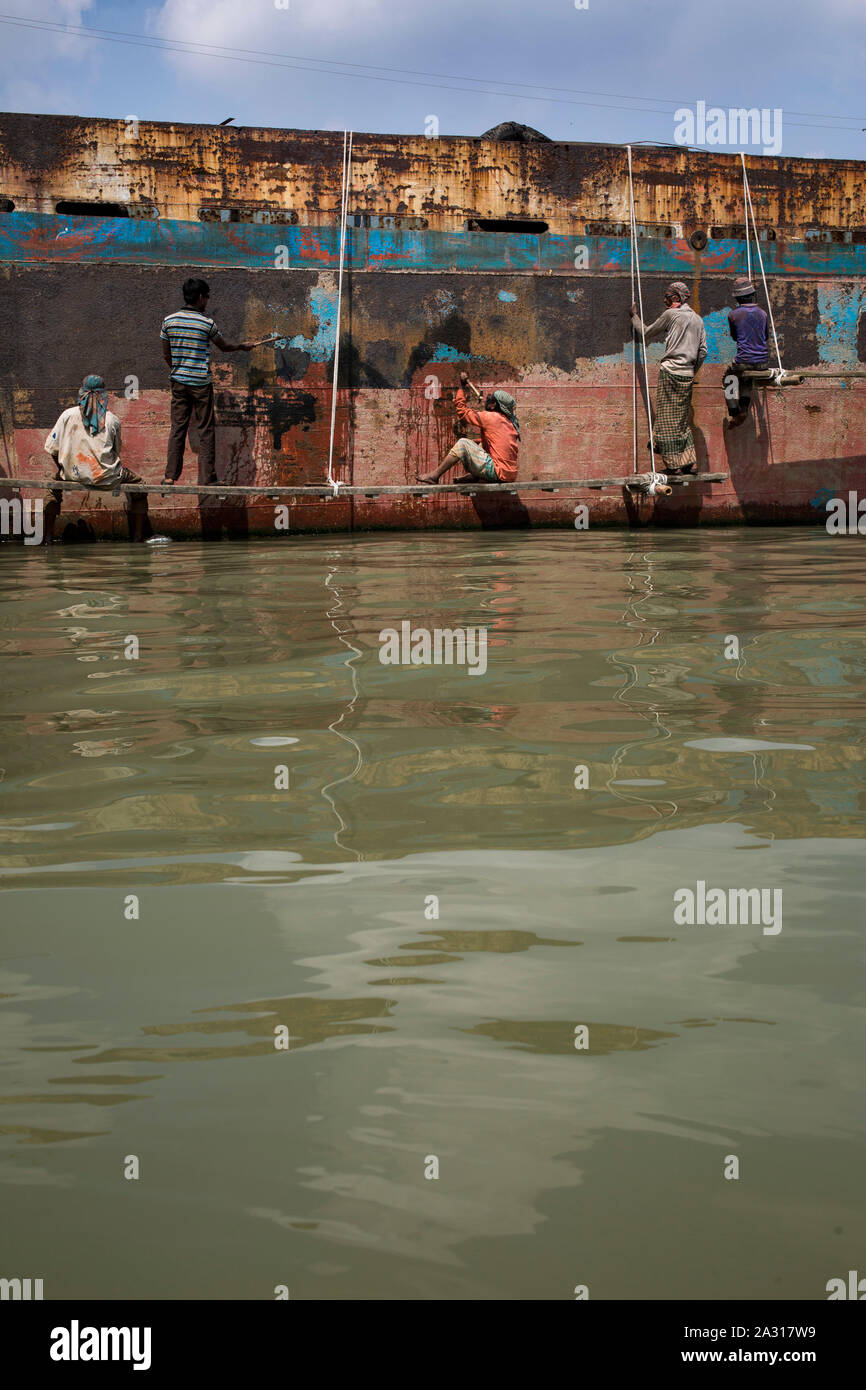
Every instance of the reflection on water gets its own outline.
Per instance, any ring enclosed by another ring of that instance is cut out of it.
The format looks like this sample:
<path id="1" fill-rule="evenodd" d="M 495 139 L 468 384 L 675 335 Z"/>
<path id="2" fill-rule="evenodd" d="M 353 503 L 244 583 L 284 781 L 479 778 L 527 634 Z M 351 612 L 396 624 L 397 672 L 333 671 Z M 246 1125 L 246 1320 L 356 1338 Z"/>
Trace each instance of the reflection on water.
<path id="1" fill-rule="evenodd" d="M 10 1187 L 4 1261 L 45 1280 L 46 1297 L 268 1298 L 285 1282 L 294 1298 L 568 1298 L 579 1281 L 596 1297 L 823 1298 L 826 1281 L 862 1256 L 862 882 L 866 565 L 858 548 L 820 532 L 388 536 L 150 550 L 111 546 L 0 555 L 4 663 L 0 883 L 5 888 L 0 976 L 0 1185 Z M 784 930 L 674 926 L 672 893 L 701 879 L 712 885 L 784 888 Z M 487 627 L 488 671 L 382 666 L 377 634 L 407 618 L 418 628 Z M 740 1182 L 723 1180 L 724 1155 L 740 1156 Z M 130 1153 L 142 1164 L 138 1183 L 122 1177 Z M 139 637 L 139 660 L 124 659 L 127 635 Z M 424 1178 L 427 1156 L 439 1158 L 439 1179 Z"/>
<path id="2" fill-rule="evenodd" d="M 571 1055 L 575 1049 L 574 1026 L 569 1020 L 536 1020 L 524 1022 L 505 1020 L 494 1020 L 488 1023 L 478 1024 L 467 1032 L 486 1036 L 510 1046 L 548 1055 Z M 674 1033 L 603 1023 L 587 1022 L 589 1045 L 586 1050 L 579 1050 L 577 1055 L 585 1057 L 603 1055 L 617 1051 L 644 1051 L 664 1039 L 675 1037 Z"/>
<path id="3" fill-rule="evenodd" d="M 225 1020 L 199 1020 L 177 1024 L 162 1024 L 145 1027 L 141 1031 L 148 1036 L 172 1037 L 190 1034 L 201 1035 L 243 1035 L 266 1040 L 249 1043 L 233 1043 L 227 1046 L 164 1046 L 143 1045 L 122 1049 L 110 1049 L 76 1059 L 85 1064 L 124 1061 L 144 1061 L 161 1063 L 176 1061 L 211 1060 L 228 1056 L 274 1055 L 275 1027 L 288 1027 L 290 1044 L 293 1049 L 321 1042 L 330 1037 L 386 1031 L 389 1025 L 358 1021 L 373 1018 L 387 1018 L 390 1012 L 388 1000 L 321 1000 L 313 998 L 263 1000 L 220 1006 L 223 1011 L 261 1015 L 261 1017 Z"/>

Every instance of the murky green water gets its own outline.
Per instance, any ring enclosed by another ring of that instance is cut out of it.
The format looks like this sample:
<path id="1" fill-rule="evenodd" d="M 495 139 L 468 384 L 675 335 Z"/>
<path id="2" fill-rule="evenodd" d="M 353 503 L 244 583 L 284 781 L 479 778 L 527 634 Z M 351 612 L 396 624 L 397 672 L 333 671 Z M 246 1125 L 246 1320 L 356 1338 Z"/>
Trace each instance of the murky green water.
<path id="1" fill-rule="evenodd" d="M 2 685 L 2 948 L 0 954 L 2 1277 L 43 1277 L 46 1298 L 272 1299 L 279 1284 L 295 1299 L 570 1299 L 583 1283 L 592 1298 L 824 1299 L 827 1280 L 864 1266 L 863 885 L 866 559 L 861 541 L 817 530 L 516 534 L 294 539 L 277 544 L 5 550 L 0 557 Z M 385 666 L 378 659 L 380 631 L 409 619 L 416 628 L 487 627 L 487 669 Z M 710 887 L 783 889 L 783 926 L 675 924 L 674 893 Z M 140 641 L 138 660 L 123 656 L 128 636 Z"/>

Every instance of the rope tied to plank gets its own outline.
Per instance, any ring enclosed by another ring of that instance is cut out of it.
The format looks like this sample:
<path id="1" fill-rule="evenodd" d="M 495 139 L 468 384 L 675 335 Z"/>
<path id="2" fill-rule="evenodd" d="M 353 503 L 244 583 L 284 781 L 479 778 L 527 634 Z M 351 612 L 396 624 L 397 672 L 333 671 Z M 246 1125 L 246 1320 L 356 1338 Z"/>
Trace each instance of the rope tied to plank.
<path id="1" fill-rule="evenodd" d="M 634 289 L 636 281 L 637 288 L 644 368 L 647 412 L 650 436 L 651 473 L 655 475 L 654 427 L 652 414 L 647 364 L 645 324 L 643 305 L 633 186 L 632 147 L 627 144 L 628 162 L 630 215 L 632 301 L 634 303 Z M 638 470 L 637 454 L 637 401 L 636 378 L 637 365 L 633 331 L 633 470 L 636 474 Z"/>
<path id="2" fill-rule="evenodd" d="M 672 495 L 673 489 L 669 482 L 666 474 L 654 470 L 652 473 L 635 474 L 631 482 L 651 496 L 658 495 L 667 496 Z"/>
<path id="3" fill-rule="evenodd" d="M 751 282 L 751 264 L 749 220 L 750 216 L 754 234 L 758 259 L 773 337 L 778 366 L 779 377 L 784 377 L 785 373 L 782 363 L 772 308 L 753 206 L 744 153 L 741 150 L 741 158 L 743 173 L 744 203 L 746 214 L 746 239 L 748 274 Z"/>
<path id="4" fill-rule="evenodd" d="M 336 498 L 341 484 L 333 477 L 333 456 L 339 363 L 342 288 L 344 264 L 349 190 L 351 175 L 352 146 L 353 132 L 344 130 L 342 169 L 340 227 L 340 244 L 335 342 L 332 385 L 332 398 L 328 466 L 328 481 Z"/>

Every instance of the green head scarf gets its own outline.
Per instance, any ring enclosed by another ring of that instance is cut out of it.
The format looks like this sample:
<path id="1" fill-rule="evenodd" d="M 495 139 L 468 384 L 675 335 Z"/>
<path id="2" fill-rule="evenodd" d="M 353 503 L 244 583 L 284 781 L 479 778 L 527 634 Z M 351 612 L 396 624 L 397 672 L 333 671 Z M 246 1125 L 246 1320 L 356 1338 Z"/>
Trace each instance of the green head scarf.
<path id="1" fill-rule="evenodd" d="M 78 396 L 78 404 L 87 432 L 92 435 L 98 434 L 104 427 L 107 405 L 107 391 L 104 381 L 100 376 L 91 374 L 85 378 Z"/>
<path id="2" fill-rule="evenodd" d="M 508 393 L 502 390 L 497 390 L 493 394 L 501 410 L 514 426 L 519 440 L 520 438 L 520 432 L 518 420 L 516 413 L 516 403 L 513 397 Z"/>

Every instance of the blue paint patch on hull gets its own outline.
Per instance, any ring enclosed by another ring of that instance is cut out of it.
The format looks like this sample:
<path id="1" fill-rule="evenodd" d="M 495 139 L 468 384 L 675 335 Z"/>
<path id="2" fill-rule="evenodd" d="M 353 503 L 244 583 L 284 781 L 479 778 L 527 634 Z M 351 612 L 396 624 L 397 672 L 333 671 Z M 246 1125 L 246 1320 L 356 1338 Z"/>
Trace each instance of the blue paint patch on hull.
<path id="1" fill-rule="evenodd" d="M 816 339 L 819 361 L 853 369 L 858 366 L 858 335 L 860 316 L 866 304 L 866 286 L 855 284 L 820 284 L 817 291 L 818 319 L 816 330 Z"/>
<path id="2" fill-rule="evenodd" d="M 441 362 L 462 362 L 476 359 L 476 355 L 464 350 L 459 350 L 448 344 L 437 343 L 428 361 Z"/>
<path id="3" fill-rule="evenodd" d="M 70 262 L 122 263 L 280 270 L 336 270 L 339 263 L 339 235 L 336 226 L 311 227 L 116 218 L 98 218 L 16 212 L 0 214 L 0 263 Z M 466 232 L 412 231 L 352 228 L 347 233 L 346 262 L 347 270 L 500 271 L 507 273 L 553 273 L 575 277 L 605 273 L 629 275 L 630 249 L 628 238 Z M 746 273 L 745 242 L 727 240 L 711 241 L 699 255 L 684 240 L 641 238 L 641 273 L 689 279 L 698 269 L 702 277 Z M 764 246 L 767 275 L 856 278 L 866 277 L 866 245 L 784 242 Z M 585 247 L 588 257 L 587 268 L 575 271 L 575 252 Z"/>
<path id="4" fill-rule="evenodd" d="M 729 310 L 725 309 L 704 315 L 703 319 L 707 341 L 708 355 L 707 360 L 711 362 L 730 362 L 735 354 L 736 346 L 730 334 L 728 318 Z"/>
<path id="5" fill-rule="evenodd" d="M 287 340 L 287 347 L 300 349 L 309 355 L 311 361 L 324 363 L 331 360 L 334 354 L 336 339 L 337 301 L 336 293 L 327 293 L 318 286 L 310 291 L 309 298 L 310 308 L 318 324 L 317 330 L 312 338 L 306 338 L 301 333 Z"/>

